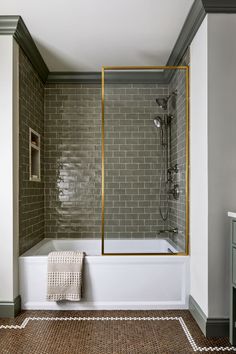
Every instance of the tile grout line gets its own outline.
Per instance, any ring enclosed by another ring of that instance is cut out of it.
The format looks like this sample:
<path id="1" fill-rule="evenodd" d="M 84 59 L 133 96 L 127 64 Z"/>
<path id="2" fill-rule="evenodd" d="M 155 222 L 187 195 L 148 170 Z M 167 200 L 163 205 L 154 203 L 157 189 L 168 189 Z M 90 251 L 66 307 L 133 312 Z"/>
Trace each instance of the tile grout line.
<path id="1" fill-rule="evenodd" d="M 230 351 L 236 351 L 236 347 L 199 347 L 196 343 L 191 334 L 185 322 L 182 317 L 28 317 L 24 319 L 21 325 L 0 325 L 0 329 L 24 329 L 28 325 L 29 321 L 162 321 L 175 320 L 179 322 L 186 336 L 188 341 L 192 348 L 194 352 L 201 351 L 199 352 Z"/>

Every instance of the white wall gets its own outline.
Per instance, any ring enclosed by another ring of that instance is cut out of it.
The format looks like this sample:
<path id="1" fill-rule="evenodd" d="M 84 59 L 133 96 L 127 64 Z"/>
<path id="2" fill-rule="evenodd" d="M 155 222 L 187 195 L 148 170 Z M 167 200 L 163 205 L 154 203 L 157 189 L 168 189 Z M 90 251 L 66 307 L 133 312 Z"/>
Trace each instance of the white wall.
<path id="1" fill-rule="evenodd" d="M 17 150 L 17 146 L 18 136 L 17 132 L 18 122 L 18 109 L 16 104 L 14 107 L 14 99 L 17 103 L 18 69 L 18 47 L 15 43 L 12 36 L 5 36 L 0 36 L 0 52 L 5 54 L 0 56 L 0 159 L 1 163 L 0 184 L 1 188 L 0 209 L 0 302 L 8 301 L 13 301 L 18 294 L 18 276 L 17 272 L 18 240 L 18 229 L 17 224 L 13 225 L 13 220 L 17 221 L 17 212 L 16 208 L 18 201 L 17 188 L 13 188 L 13 181 L 16 177 L 17 169 Z M 13 163 L 13 157 L 15 164 Z"/>
<path id="2" fill-rule="evenodd" d="M 13 129 L 12 133 L 13 137 L 13 196 L 13 236 L 14 240 L 13 245 L 13 295 L 15 299 L 19 294 L 19 264 L 18 260 L 19 254 L 19 47 L 15 40 L 13 40 L 13 118 Z"/>
<path id="3" fill-rule="evenodd" d="M 229 266 L 229 221 L 227 215 L 228 210 L 236 211 L 236 117 L 236 42 L 235 38 L 236 28 L 236 14 L 213 14 L 208 16 L 208 93 L 208 99 L 209 109 L 208 124 L 209 126 L 208 133 L 209 158 L 208 162 L 209 214 L 209 251 L 208 255 L 209 277 L 209 317 L 227 317 L 228 313 L 229 290 Z"/>
<path id="4" fill-rule="evenodd" d="M 207 61 L 207 18 L 205 18 L 190 47 L 190 275 L 190 293 L 207 317 L 208 314 L 208 188 L 207 157 L 208 153 L 207 140 L 208 125 L 207 120 L 208 101 L 207 78 L 208 74 Z"/>

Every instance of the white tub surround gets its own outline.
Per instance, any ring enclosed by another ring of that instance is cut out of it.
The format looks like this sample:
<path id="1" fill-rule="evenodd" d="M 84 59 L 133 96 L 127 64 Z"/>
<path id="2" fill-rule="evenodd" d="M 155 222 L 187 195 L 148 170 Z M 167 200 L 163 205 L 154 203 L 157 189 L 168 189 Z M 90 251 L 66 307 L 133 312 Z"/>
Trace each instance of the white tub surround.
<path id="1" fill-rule="evenodd" d="M 228 213 L 228 217 L 235 218 L 236 220 L 236 212 L 234 212 L 228 211 L 227 215 Z"/>
<path id="2" fill-rule="evenodd" d="M 110 253 L 115 253 L 118 255 L 124 253 L 141 253 L 145 254 L 148 253 L 173 254 L 177 254 L 184 251 L 177 249 L 173 242 L 167 239 L 152 239 L 148 240 L 144 239 L 131 239 L 127 240 L 117 239 L 110 240 L 105 240 L 106 246 Z M 101 240 L 99 239 L 44 239 L 22 255 L 22 257 L 29 256 L 47 256 L 51 252 L 55 251 L 78 250 L 85 252 L 89 256 L 101 256 Z"/>
<path id="3" fill-rule="evenodd" d="M 101 240 L 48 240 L 42 241 L 24 254 L 19 258 L 20 276 L 20 292 L 22 300 L 22 309 L 76 310 L 97 309 L 188 309 L 189 283 L 189 256 L 183 256 L 100 256 Z M 46 301 L 47 275 L 47 256 L 50 251 L 57 250 L 76 250 L 84 251 L 86 255 L 84 263 L 83 298 L 81 302 L 52 303 Z M 112 247 L 123 249 L 127 246 L 128 240 L 112 240 Z M 151 247 L 158 246 L 159 240 L 139 240 L 141 248 L 143 241 L 146 243 L 151 242 Z M 168 248 L 174 247 L 169 244 Z"/>

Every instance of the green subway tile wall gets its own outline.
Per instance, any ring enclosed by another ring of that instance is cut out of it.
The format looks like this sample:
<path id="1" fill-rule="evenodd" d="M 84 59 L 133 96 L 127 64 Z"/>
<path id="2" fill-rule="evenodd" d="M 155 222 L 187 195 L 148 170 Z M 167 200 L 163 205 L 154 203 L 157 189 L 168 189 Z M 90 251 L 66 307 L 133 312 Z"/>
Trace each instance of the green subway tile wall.
<path id="1" fill-rule="evenodd" d="M 49 84 L 44 87 L 24 53 L 20 50 L 20 224 L 20 254 L 44 238 L 101 238 L 101 86 L 96 84 Z M 159 229 L 178 226 L 180 233 L 174 240 L 180 247 L 184 247 L 185 217 L 185 195 L 184 191 L 185 177 L 184 171 L 185 167 L 185 138 L 183 134 L 185 130 L 184 93 L 184 80 L 180 73 L 175 74 L 170 85 L 144 84 L 106 84 L 105 91 L 105 236 L 112 238 L 155 238 Z M 172 129 L 171 164 L 178 163 L 181 168 L 181 196 L 179 201 L 169 200 L 170 214 L 166 222 L 160 218 L 159 205 L 166 211 L 169 196 L 160 183 L 162 176 L 160 167 L 164 162 L 159 129 L 155 128 L 153 118 L 157 115 L 162 116 L 165 112 L 158 107 L 155 101 L 157 97 L 165 96 L 176 87 L 178 89 L 177 104 L 175 108 L 168 111 L 176 116 Z M 41 166 L 42 182 L 29 182 L 29 126 L 41 134 L 42 147 L 41 152 Z"/>
<path id="2" fill-rule="evenodd" d="M 170 101 L 169 110 L 174 117 L 172 121 L 171 144 L 171 166 L 178 164 L 179 170 L 177 174 L 173 173 L 173 182 L 178 184 L 180 189 L 180 195 L 178 201 L 170 197 L 170 206 L 169 224 L 170 228 L 177 227 L 179 231 L 178 235 L 170 236 L 177 245 L 183 250 L 185 249 L 186 219 L 186 189 L 185 191 L 186 183 L 186 111 L 186 72 L 183 70 L 177 70 L 170 83 L 170 93 L 177 89 L 177 97 L 176 95 L 171 103 Z M 187 51 L 182 61 L 182 65 L 189 65 L 190 58 L 189 55 L 189 51 Z"/>
<path id="3" fill-rule="evenodd" d="M 75 238 L 101 238 L 101 90 L 99 85 L 54 85 L 50 84 L 45 89 L 45 233 L 46 237 L 58 238 L 62 237 Z M 155 102 L 157 95 L 166 95 L 169 87 L 150 84 L 130 84 L 114 85 L 108 84 L 105 91 L 106 109 L 105 124 L 105 168 L 106 172 L 105 185 L 105 236 L 115 238 L 156 237 L 157 230 L 165 227 L 165 223 L 161 219 L 159 213 L 159 194 L 160 172 L 159 166 L 160 160 L 160 131 L 154 128 L 153 119 L 154 114 L 162 114 Z M 166 195 L 161 194 L 161 203 L 165 205 Z"/>
<path id="4" fill-rule="evenodd" d="M 19 178 L 19 246 L 20 255 L 44 238 L 44 179 L 43 167 L 44 145 L 43 135 L 44 129 L 44 86 L 31 64 L 21 49 L 19 50 L 19 80 L 20 84 L 19 89 L 19 157 L 20 161 Z M 41 135 L 41 182 L 37 182 L 29 181 L 29 126 Z"/>
<path id="5" fill-rule="evenodd" d="M 158 230 L 165 228 L 165 222 L 160 218 L 159 207 L 160 203 L 165 207 L 167 196 L 160 187 L 162 155 L 161 140 L 161 130 L 155 127 L 153 120 L 156 115 L 163 116 L 163 110 L 156 105 L 156 98 L 168 95 L 168 86 L 155 84 L 127 84 L 119 85 L 105 84 L 105 91 L 105 238 L 156 238 Z"/>
<path id="6" fill-rule="evenodd" d="M 48 85 L 45 89 L 45 233 L 46 237 L 59 238 L 99 238 L 101 234 L 101 132 L 101 92 L 100 85 L 93 85 L 70 84 L 66 85 Z"/>

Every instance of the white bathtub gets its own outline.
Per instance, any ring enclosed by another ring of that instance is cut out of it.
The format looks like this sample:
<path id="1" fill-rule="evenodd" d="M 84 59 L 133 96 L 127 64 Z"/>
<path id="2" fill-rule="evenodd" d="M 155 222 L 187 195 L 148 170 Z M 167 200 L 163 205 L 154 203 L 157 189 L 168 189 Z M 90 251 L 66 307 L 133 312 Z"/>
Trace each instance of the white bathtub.
<path id="1" fill-rule="evenodd" d="M 183 256 L 101 256 L 101 240 L 45 239 L 19 257 L 20 285 L 20 292 L 23 309 L 79 310 L 96 309 L 187 309 L 189 292 L 189 256 Z M 86 252 L 84 267 L 83 300 L 79 302 L 46 302 L 47 274 L 47 257 L 48 253 L 55 250 L 81 250 Z M 121 252 L 158 252 L 178 251 L 166 240 L 113 240 L 106 244 L 110 253 L 114 250 Z"/>

